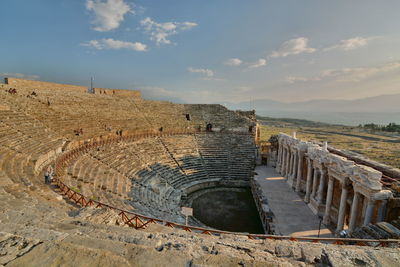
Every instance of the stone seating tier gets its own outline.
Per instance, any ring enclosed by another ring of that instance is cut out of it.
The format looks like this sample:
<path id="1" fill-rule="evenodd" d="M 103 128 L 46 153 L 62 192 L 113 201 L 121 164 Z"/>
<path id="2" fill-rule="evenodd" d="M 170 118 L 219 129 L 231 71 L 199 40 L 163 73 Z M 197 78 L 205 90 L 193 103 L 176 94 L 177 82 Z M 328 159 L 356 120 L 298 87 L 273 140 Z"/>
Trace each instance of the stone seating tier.
<path id="1" fill-rule="evenodd" d="M 0 101 L 8 104 L 13 111 L 19 111 L 29 116 L 65 138 L 73 140 L 80 140 L 102 135 L 114 134 L 118 130 L 128 131 L 132 132 L 145 129 L 157 130 L 162 126 L 165 130 L 172 129 L 196 128 L 200 126 L 204 130 L 207 123 L 212 123 L 215 128 L 223 129 L 241 127 L 245 129 L 255 123 L 220 105 L 183 105 L 160 101 L 151 101 L 108 95 L 94 95 L 79 91 L 40 89 L 36 90 L 37 96 L 26 97 L 32 93 L 32 88 L 17 88 L 17 94 L 11 95 L 4 90 L 0 90 Z M 84 135 L 75 135 L 73 130 L 83 128 Z M 186 119 L 186 114 L 190 114 L 190 120 Z"/>
<path id="2" fill-rule="evenodd" d="M 254 165 L 254 151 L 251 145 L 251 136 L 243 135 L 236 137 L 232 134 L 202 134 L 198 135 L 186 135 L 157 137 L 141 139 L 136 141 L 105 146 L 93 149 L 79 157 L 70 163 L 64 183 L 78 189 L 85 195 L 92 195 L 104 202 L 109 204 L 114 203 L 138 211 L 145 215 L 170 219 L 174 221 L 183 219 L 179 214 L 181 197 L 183 190 L 204 183 L 233 180 L 244 180 L 248 179 Z M 250 149 L 246 148 L 243 144 L 250 144 Z M 131 207 L 126 206 L 127 201 Z M 236 142 L 241 142 L 239 146 Z"/>

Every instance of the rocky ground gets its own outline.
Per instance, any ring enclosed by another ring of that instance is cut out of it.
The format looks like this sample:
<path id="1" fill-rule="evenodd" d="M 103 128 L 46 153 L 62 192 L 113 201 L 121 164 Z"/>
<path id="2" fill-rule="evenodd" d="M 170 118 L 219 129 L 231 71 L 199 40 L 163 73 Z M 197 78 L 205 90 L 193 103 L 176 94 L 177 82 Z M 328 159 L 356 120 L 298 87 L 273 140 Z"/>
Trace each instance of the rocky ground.
<path id="1" fill-rule="evenodd" d="M 14 185 L 0 187 L 0 266 L 312 266 L 400 266 L 400 250 L 393 248 L 379 248 L 348 246 L 343 246 L 285 241 L 263 240 L 250 240 L 246 238 L 227 235 L 217 237 L 190 233 L 153 224 L 145 230 L 136 230 L 126 227 L 117 226 L 120 222 L 117 214 L 106 210 L 90 208 L 83 209 L 67 203 L 64 199 L 57 198 L 57 194 L 47 188 L 27 187 Z"/>

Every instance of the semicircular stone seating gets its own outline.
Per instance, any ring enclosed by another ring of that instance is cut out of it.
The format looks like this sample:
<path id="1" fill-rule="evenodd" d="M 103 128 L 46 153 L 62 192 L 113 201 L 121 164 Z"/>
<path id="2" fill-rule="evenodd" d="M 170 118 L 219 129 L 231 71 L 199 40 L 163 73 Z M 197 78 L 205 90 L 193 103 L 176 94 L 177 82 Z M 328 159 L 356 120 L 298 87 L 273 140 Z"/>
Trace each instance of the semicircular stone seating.
<path id="1" fill-rule="evenodd" d="M 126 143 L 122 142 L 93 149 L 70 162 L 64 181 L 67 185 L 83 194 L 105 203 L 128 210 L 135 211 L 144 215 L 180 222 L 185 221 L 180 212 L 180 203 L 183 192 L 191 186 L 212 181 L 223 181 L 227 183 L 233 180 L 241 180 L 246 181 L 254 168 L 254 147 L 252 150 L 252 137 L 248 135 L 222 134 L 210 133 L 208 134 L 193 134 L 158 137 L 152 137 Z"/>
<path id="2" fill-rule="evenodd" d="M 52 190 L 43 183 L 43 167 L 53 161 L 62 151 L 66 152 L 74 146 L 95 138 L 111 138 L 117 136 L 117 132 L 123 130 L 124 135 L 148 131 L 152 132 L 182 130 L 204 130 L 207 123 L 211 123 L 218 133 L 180 135 L 146 138 L 127 143 L 120 143 L 99 147 L 72 160 L 67 168 L 63 181 L 73 189 L 102 202 L 127 210 L 133 210 L 146 215 L 173 221 L 184 222 L 180 210 L 180 202 L 185 190 L 195 185 L 212 181 L 222 181 L 247 180 L 254 170 L 254 136 L 245 134 L 254 122 L 220 105 L 183 105 L 160 101 L 153 101 L 116 95 L 90 94 L 83 90 L 68 89 L 67 85 L 53 86 L 44 82 L 24 81 L 24 86 L 13 85 L 17 90 L 17 94 L 11 94 L 6 91 L 12 86 L 2 85 L 0 92 L 0 186 L 19 185 L 38 188 L 42 191 L 48 193 Z M 239 130 L 242 134 L 229 133 L 229 129 Z M 82 132 L 75 132 L 81 128 Z"/>

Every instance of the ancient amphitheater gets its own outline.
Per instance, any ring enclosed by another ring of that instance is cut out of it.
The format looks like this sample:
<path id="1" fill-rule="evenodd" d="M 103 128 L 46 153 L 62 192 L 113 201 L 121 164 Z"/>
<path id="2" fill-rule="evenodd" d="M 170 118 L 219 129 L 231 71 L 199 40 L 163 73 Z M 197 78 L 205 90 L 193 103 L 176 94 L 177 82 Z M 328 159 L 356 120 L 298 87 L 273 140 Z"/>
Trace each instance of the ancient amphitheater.
<path id="1" fill-rule="evenodd" d="M 0 89 L 0 266 L 308 266 L 400 266 L 400 212 L 399 187 L 400 171 L 348 152 L 338 150 L 325 144 L 303 141 L 288 135 L 273 136 L 268 144 L 259 141 L 260 134 L 254 112 L 232 111 L 220 105 L 175 104 L 168 102 L 143 100 L 139 91 L 97 88 L 90 92 L 86 87 L 6 78 Z M 194 207 L 200 198 L 224 224 L 224 229 L 214 228 L 196 215 L 197 207 L 187 224 L 181 210 L 183 206 Z M 249 190 L 257 219 L 244 212 L 235 217 L 230 217 L 231 208 L 240 204 L 224 196 L 229 193 L 242 193 Z M 262 230 L 229 230 L 231 225 L 248 225 L 255 220 L 259 221 Z M 55 170 L 52 184 L 44 184 L 44 174 L 50 165 Z M 233 204 L 215 208 L 212 204 L 225 199 Z"/>

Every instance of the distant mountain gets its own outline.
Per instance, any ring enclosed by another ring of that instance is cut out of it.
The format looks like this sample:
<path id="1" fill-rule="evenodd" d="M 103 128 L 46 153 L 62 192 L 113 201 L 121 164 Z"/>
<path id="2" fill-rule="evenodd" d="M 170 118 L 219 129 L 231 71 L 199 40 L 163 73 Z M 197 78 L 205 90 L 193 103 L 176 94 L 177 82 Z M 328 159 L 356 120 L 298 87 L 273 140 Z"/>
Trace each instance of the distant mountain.
<path id="1" fill-rule="evenodd" d="M 259 99 L 251 102 L 227 103 L 228 107 L 235 109 L 249 109 L 251 106 L 258 111 L 303 111 L 326 112 L 400 112 L 400 94 L 395 94 L 391 95 L 384 95 L 352 100 L 315 100 L 299 102 L 287 103 L 280 102 L 267 99 Z"/>
<path id="2" fill-rule="evenodd" d="M 288 103 L 279 102 L 268 99 L 259 99 L 251 102 L 229 103 L 224 104 L 231 109 L 238 109 L 249 110 L 251 108 L 256 110 L 257 114 L 262 116 L 279 117 L 302 119 L 306 119 L 330 123 L 334 123 L 351 125 L 362 124 L 371 122 L 381 124 L 386 124 L 390 122 L 400 123 L 400 94 L 395 94 L 391 95 L 384 95 L 359 99 L 353 100 L 316 100 Z"/>

